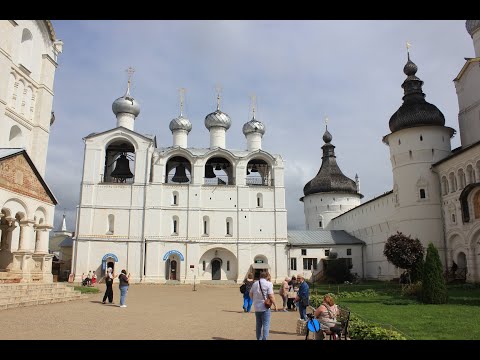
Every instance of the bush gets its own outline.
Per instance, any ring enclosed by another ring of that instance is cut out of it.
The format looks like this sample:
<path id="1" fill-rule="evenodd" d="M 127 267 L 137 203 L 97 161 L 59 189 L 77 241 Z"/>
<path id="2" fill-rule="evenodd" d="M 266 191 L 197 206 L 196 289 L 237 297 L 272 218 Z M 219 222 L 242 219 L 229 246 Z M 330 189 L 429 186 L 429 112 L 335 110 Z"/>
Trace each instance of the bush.
<path id="1" fill-rule="evenodd" d="M 353 281 L 353 276 L 350 271 L 348 267 L 346 258 L 339 258 L 337 259 L 333 259 L 324 261 L 324 274 L 327 282 L 344 283 L 346 281 Z"/>
<path id="2" fill-rule="evenodd" d="M 419 281 L 418 282 L 410 284 L 403 286 L 401 292 L 403 296 L 411 297 L 415 297 L 419 299 L 421 299 L 422 293 L 422 283 L 423 282 Z"/>
<path id="3" fill-rule="evenodd" d="M 403 269 L 410 271 L 423 257 L 423 247 L 418 238 L 413 239 L 409 236 L 407 236 L 402 233 L 397 231 L 397 233 L 389 237 L 385 243 L 384 254 L 388 261 L 397 267 Z"/>
<path id="4" fill-rule="evenodd" d="M 423 273 L 423 279 L 422 300 L 424 303 L 435 304 L 443 304 L 447 302 L 448 298 L 446 285 L 441 262 L 437 250 L 431 242 L 428 246 Z"/>
<path id="5" fill-rule="evenodd" d="M 380 295 L 373 289 L 365 289 L 365 290 L 353 292 L 339 292 L 338 294 L 328 293 L 334 300 L 336 304 L 338 299 L 346 299 L 362 297 L 375 297 Z M 324 295 L 312 295 L 309 297 L 310 301 L 310 305 L 316 308 L 320 306 L 323 301 Z"/>
<path id="6" fill-rule="evenodd" d="M 351 339 L 358 340 L 406 340 L 406 338 L 400 333 L 396 331 L 387 329 L 364 321 L 359 318 L 353 314 L 350 315 L 349 330 L 349 334 Z"/>
<path id="7" fill-rule="evenodd" d="M 417 259 L 417 260 L 414 264 L 410 272 L 411 278 L 411 282 L 414 283 L 419 282 L 417 281 L 422 281 L 423 277 L 423 272 L 424 264 L 423 255 L 422 258 Z"/>

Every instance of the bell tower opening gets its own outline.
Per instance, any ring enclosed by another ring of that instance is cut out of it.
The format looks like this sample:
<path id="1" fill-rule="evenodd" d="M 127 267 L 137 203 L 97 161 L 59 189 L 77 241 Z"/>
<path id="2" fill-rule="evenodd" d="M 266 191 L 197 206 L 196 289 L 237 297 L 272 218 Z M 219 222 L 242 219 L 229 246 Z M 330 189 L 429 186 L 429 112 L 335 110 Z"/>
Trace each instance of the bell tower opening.
<path id="1" fill-rule="evenodd" d="M 103 182 L 124 183 L 134 183 L 135 163 L 135 149 L 132 144 L 122 139 L 113 142 L 106 148 L 105 155 L 105 168 L 103 176 Z"/>
<path id="2" fill-rule="evenodd" d="M 213 157 L 208 160 L 205 165 L 204 182 L 205 185 L 234 185 L 233 167 L 231 163 L 226 159 L 222 157 Z"/>
<path id="3" fill-rule="evenodd" d="M 192 181 L 191 175 L 191 163 L 185 158 L 181 156 L 174 156 L 168 160 L 166 167 L 166 174 L 165 183 L 188 184 Z"/>

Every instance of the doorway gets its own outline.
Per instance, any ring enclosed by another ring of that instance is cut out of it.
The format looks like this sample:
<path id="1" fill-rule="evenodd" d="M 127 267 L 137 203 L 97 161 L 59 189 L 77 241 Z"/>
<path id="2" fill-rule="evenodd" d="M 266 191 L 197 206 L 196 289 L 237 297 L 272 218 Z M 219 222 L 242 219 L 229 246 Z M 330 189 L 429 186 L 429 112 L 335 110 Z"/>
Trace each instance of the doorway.
<path id="1" fill-rule="evenodd" d="M 177 280 L 176 277 L 177 264 L 176 260 L 172 260 L 170 263 L 170 280 Z"/>
<path id="2" fill-rule="evenodd" d="M 114 273 L 114 263 L 113 261 L 109 261 L 108 263 L 107 261 L 107 269 L 110 268 L 112 268 L 112 273 Z"/>
<path id="3" fill-rule="evenodd" d="M 221 278 L 221 261 L 218 259 L 213 259 L 211 265 L 212 263 L 212 280 L 220 280 Z"/>

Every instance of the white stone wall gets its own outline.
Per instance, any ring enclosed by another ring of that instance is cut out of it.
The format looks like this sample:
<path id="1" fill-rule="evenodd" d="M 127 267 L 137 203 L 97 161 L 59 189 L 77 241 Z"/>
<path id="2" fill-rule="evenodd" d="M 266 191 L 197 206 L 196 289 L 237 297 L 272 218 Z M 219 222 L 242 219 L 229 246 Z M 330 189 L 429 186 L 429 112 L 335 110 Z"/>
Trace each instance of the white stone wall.
<path id="1" fill-rule="evenodd" d="M 467 68 L 459 80 L 455 81 L 455 85 L 459 104 L 459 113 L 458 118 L 462 148 L 474 143 L 480 140 L 480 68 L 479 66 L 480 62 L 472 62 Z M 478 36 L 480 37 L 480 32 L 477 32 Z"/>
<path id="2" fill-rule="evenodd" d="M 475 198 L 477 198 L 480 188 L 474 187 L 469 193 L 466 199 L 470 220 L 467 222 L 463 222 L 460 197 L 466 186 L 472 186 L 476 183 L 480 182 L 480 146 L 476 145 L 443 162 L 436 166 L 442 185 L 442 209 L 443 213 L 446 237 L 447 252 L 446 261 L 450 268 L 454 260 L 458 266 L 459 258 L 459 254 L 465 254 L 468 269 L 467 274 L 467 281 L 480 281 L 480 259 L 479 255 L 480 249 L 479 245 L 480 237 L 480 217 L 477 209 L 477 215 L 475 212 Z"/>
<path id="3" fill-rule="evenodd" d="M 50 38 L 47 28 L 43 20 L 0 20 L 0 78 L 5 80 L 0 83 L 0 147 L 25 147 L 40 174 L 44 176 L 45 172 L 53 97 L 53 81 L 57 63 L 57 54 L 56 47 Z M 17 126 L 22 134 L 10 141 L 11 130 L 13 126 Z M 22 43 L 22 37 L 25 29 L 30 32 L 32 40 Z"/>
<path id="4" fill-rule="evenodd" d="M 189 282 L 212 279 L 212 261 L 216 258 L 221 259 L 221 280 L 242 281 L 256 256 L 264 256 L 269 265 L 273 281 L 285 277 L 287 270 L 285 247 L 287 236 L 285 199 L 283 177 L 283 162 L 280 156 L 274 157 L 260 150 L 253 152 L 240 152 L 241 156 L 224 149 L 205 150 L 203 156 L 182 148 L 170 148 L 154 151 L 150 140 L 124 129 L 117 128 L 86 139 L 84 167 L 80 204 L 77 219 L 77 236 L 74 242 L 73 267 L 77 281 L 90 270 L 102 271 L 102 259 L 107 254 L 114 254 L 119 259 L 115 269 L 126 268 L 131 273 L 133 281 L 165 282 L 171 275 L 167 260 L 176 261 L 175 276 L 177 280 Z M 105 160 L 105 150 L 114 140 L 123 139 L 135 147 L 135 179 L 133 183 L 120 184 L 102 182 Z M 232 185 L 211 186 L 204 183 L 204 167 L 209 158 L 220 156 L 230 161 L 229 175 L 233 178 Z M 167 161 L 175 156 L 182 156 L 191 162 L 191 184 L 165 183 Z M 271 186 L 246 185 L 246 166 L 252 158 L 262 159 L 270 165 L 271 171 L 269 179 Z M 204 234 L 204 221 L 208 217 L 208 232 Z M 173 204 L 173 194 L 177 196 L 177 204 Z M 260 207 L 256 200 L 261 196 Z M 227 219 L 230 227 L 227 235 Z M 171 250 L 170 256 L 164 257 Z"/>
<path id="5" fill-rule="evenodd" d="M 307 230 L 330 229 L 330 221 L 334 218 L 347 211 L 352 209 L 360 204 L 360 196 L 353 194 L 329 193 L 316 193 L 305 196 L 303 200 L 304 204 L 304 210 Z M 322 226 L 320 228 L 320 221 L 322 222 Z"/>

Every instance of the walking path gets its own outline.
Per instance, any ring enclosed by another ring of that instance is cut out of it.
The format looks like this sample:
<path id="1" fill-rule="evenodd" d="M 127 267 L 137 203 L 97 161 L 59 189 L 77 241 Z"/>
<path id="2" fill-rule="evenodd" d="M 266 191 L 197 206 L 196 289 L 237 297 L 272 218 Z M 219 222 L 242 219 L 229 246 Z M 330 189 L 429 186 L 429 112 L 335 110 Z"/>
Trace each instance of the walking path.
<path id="1" fill-rule="evenodd" d="M 114 305 L 101 304 L 106 285 L 99 284 L 100 293 L 91 295 L 86 299 L 71 302 L 11 309 L 0 312 L 2 328 L 9 330 L 0 332 L 0 339 L 177 339 L 255 339 L 255 314 L 243 312 L 243 296 L 239 291 L 238 286 L 216 285 L 197 285 L 195 292 L 192 285 L 131 285 L 126 300 L 127 308 L 118 308 L 119 296 L 118 284 L 114 286 Z M 296 322 L 299 317 L 297 312 L 272 312 L 269 340 L 304 340 L 303 336 L 296 336 Z M 276 295 L 277 304 L 282 305 L 280 296 Z"/>

